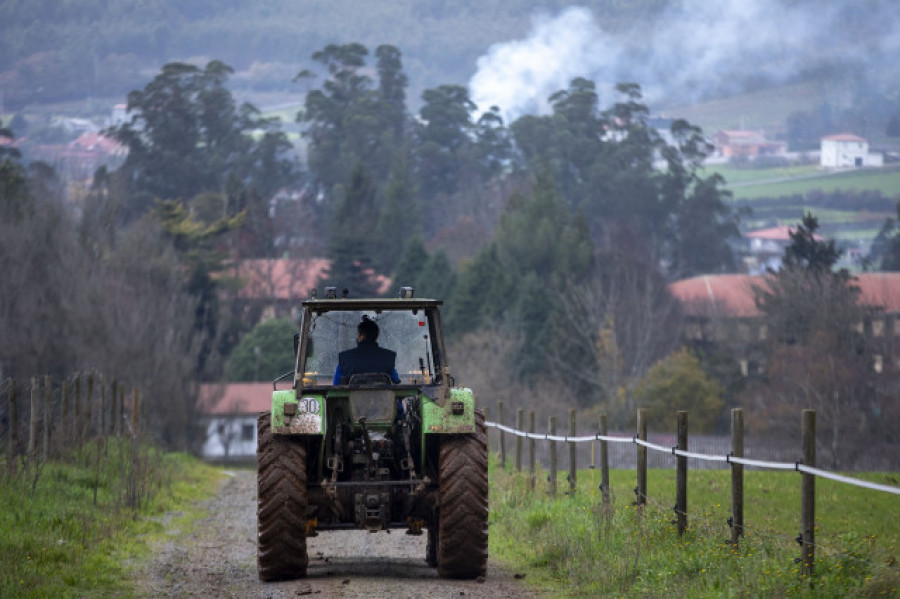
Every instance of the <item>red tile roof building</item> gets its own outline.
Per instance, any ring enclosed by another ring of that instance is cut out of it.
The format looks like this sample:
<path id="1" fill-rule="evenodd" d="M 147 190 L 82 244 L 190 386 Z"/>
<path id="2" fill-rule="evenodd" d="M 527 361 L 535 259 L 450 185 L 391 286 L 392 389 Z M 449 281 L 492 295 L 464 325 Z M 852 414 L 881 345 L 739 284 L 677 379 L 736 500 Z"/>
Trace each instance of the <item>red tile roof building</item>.
<path id="1" fill-rule="evenodd" d="M 705 275 L 670 283 L 669 290 L 681 305 L 684 318 L 682 338 L 689 343 L 728 345 L 740 356 L 741 368 L 746 376 L 749 363 L 758 350 L 753 346 L 766 339 L 766 330 L 760 319 L 761 314 L 756 305 L 754 287 L 765 288 L 768 275 Z M 895 336 L 900 335 L 900 326 L 894 325 L 900 313 L 900 273 L 861 273 L 856 275 L 852 283 L 860 289 L 859 304 L 880 309 L 871 317 L 858 324 L 859 331 L 881 340 L 882 353 L 876 356 L 875 371 L 880 372 L 882 368 L 900 369 L 900 364 L 894 358 Z"/>

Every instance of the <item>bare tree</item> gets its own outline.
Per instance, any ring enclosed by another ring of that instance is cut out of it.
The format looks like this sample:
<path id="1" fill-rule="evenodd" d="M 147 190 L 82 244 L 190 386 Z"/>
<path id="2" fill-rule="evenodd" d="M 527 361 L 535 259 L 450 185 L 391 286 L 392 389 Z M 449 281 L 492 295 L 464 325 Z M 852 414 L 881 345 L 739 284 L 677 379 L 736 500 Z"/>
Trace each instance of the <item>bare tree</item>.
<path id="1" fill-rule="evenodd" d="M 604 254 L 597 257 L 597 273 L 584 284 L 567 286 L 568 291 L 560 300 L 560 306 L 553 323 L 553 351 L 548 352 L 549 369 L 580 394 L 590 394 L 581 404 L 601 403 L 613 418 L 612 426 L 625 426 L 631 417 L 631 393 L 639 378 L 657 361 L 676 347 L 680 313 L 677 303 L 668 293 L 664 279 L 652 268 L 623 254 Z"/>

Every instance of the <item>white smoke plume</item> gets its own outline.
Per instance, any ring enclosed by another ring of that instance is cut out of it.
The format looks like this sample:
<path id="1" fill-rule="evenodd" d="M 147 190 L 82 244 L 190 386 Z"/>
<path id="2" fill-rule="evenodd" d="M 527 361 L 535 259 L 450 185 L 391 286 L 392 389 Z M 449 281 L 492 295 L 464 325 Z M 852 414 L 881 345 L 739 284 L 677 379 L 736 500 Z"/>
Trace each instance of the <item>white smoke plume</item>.
<path id="1" fill-rule="evenodd" d="M 665 11 L 650 16 L 634 30 L 615 32 L 605 30 L 587 7 L 571 7 L 554 16 L 542 13 L 533 17 L 531 30 L 527 38 L 493 45 L 477 62 L 477 71 L 469 82 L 470 96 L 482 111 L 498 105 L 508 121 L 527 113 L 548 113 L 547 96 L 567 87 L 572 78 L 580 76 L 595 81 L 603 106 L 609 103 L 613 86 L 619 82 L 639 82 L 649 103 L 668 104 L 689 102 L 714 94 L 737 92 L 753 83 L 783 83 L 801 75 L 838 66 L 851 71 L 877 71 L 882 78 L 889 67 L 895 77 L 900 56 L 900 5 L 893 0 L 823 0 L 787 2 L 783 0 L 673 0 Z"/>

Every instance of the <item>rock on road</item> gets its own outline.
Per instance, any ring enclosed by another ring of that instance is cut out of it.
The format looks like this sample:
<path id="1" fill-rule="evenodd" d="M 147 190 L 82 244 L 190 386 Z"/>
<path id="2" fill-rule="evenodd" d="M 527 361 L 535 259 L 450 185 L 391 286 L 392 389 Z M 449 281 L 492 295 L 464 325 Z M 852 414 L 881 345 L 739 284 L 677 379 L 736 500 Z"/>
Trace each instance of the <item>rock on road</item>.
<path id="1" fill-rule="evenodd" d="M 425 598 L 480 597 L 504 598 L 538 597 L 510 573 L 489 560 L 488 574 L 484 582 L 444 580 L 437 577 L 436 570 L 425 564 L 425 535 L 414 537 L 406 535 L 403 530 L 374 533 L 362 531 L 328 531 L 308 540 L 309 566 L 307 579 L 263 584 L 256 575 L 256 473 L 252 470 L 236 470 L 228 474 L 217 495 L 206 503 L 207 514 L 190 533 L 169 529 L 167 540 L 154 548 L 153 556 L 137 573 L 136 585 L 140 597 L 232 597 L 236 598 L 355 597 Z"/>

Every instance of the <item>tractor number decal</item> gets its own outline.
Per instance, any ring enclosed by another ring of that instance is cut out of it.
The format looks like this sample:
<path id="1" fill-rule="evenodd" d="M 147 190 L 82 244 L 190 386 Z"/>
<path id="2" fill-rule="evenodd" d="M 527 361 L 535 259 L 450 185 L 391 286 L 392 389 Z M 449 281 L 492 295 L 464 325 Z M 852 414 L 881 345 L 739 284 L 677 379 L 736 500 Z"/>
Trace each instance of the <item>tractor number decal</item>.
<path id="1" fill-rule="evenodd" d="M 298 402 L 298 413 L 318 414 L 320 410 L 319 402 L 316 398 L 310 397 L 301 397 Z"/>
<path id="2" fill-rule="evenodd" d="M 290 429 L 292 433 L 309 434 L 318 434 L 322 432 L 322 420 L 319 414 L 320 408 L 319 402 L 316 398 L 308 397 L 299 398 L 297 413 L 290 421 Z"/>

